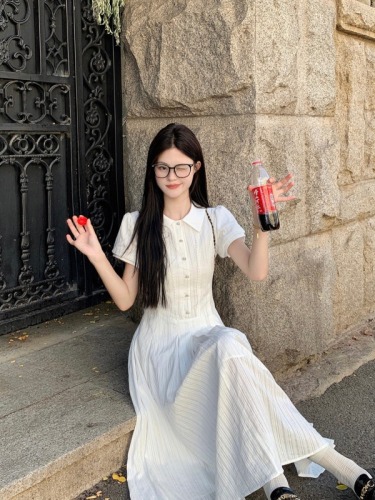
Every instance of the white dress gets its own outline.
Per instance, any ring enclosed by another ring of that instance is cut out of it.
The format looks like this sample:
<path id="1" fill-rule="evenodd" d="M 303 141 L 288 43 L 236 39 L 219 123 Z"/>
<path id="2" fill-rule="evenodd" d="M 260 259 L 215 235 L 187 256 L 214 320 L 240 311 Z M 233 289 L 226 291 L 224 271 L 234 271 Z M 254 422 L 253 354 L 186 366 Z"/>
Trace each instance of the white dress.
<path id="1" fill-rule="evenodd" d="M 327 446 L 327 442 L 300 414 L 266 368 L 253 354 L 246 336 L 238 330 L 224 326 L 214 305 L 212 293 L 215 248 L 212 228 L 205 209 L 193 206 L 187 216 L 178 222 L 164 216 L 163 228 L 168 260 L 166 284 L 167 308 L 146 309 L 132 340 L 129 356 L 129 378 L 130 392 L 137 416 L 137 421 L 128 455 L 127 470 L 131 500 L 240 500 L 282 472 L 282 465 L 304 459 Z M 216 242 L 216 253 L 226 258 L 228 246 L 235 240 L 244 237 L 244 232 L 230 212 L 222 206 L 207 209 L 213 224 Z M 114 256 L 135 265 L 135 242 L 126 250 L 139 212 L 125 214 L 113 250 Z M 324 469 L 311 470 L 312 461 L 302 460 L 298 465 L 300 475 L 317 476 Z"/>

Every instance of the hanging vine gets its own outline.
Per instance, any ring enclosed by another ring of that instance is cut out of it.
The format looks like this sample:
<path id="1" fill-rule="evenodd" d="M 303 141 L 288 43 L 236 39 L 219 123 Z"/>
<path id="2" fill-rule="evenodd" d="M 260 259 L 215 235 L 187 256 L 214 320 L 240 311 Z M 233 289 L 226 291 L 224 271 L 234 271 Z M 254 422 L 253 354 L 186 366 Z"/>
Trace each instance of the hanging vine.
<path id="1" fill-rule="evenodd" d="M 104 25 L 105 30 L 109 33 L 114 35 L 117 45 L 120 41 L 121 23 L 120 13 L 125 1 L 126 0 L 92 0 L 92 4 L 93 14 L 95 21 L 100 25 Z"/>

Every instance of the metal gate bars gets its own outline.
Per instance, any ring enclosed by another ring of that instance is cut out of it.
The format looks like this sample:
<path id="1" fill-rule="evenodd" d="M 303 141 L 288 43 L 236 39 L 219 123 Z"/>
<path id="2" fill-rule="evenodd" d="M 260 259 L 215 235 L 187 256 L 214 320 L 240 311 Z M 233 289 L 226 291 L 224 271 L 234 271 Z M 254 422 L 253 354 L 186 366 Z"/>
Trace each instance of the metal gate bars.
<path id="1" fill-rule="evenodd" d="M 94 23 L 90 0 L 3 0 L 0 4 L 0 334 L 91 304 L 103 294 L 102 286 L 91 267 L 66 244 L 66 218 L 73 213 L 83 213 L 90 216 L 108 256 L 122 213 L 123 199 L 121 128 L 121 94 L 119 49 L 114 46 L 113 39 Z"/>

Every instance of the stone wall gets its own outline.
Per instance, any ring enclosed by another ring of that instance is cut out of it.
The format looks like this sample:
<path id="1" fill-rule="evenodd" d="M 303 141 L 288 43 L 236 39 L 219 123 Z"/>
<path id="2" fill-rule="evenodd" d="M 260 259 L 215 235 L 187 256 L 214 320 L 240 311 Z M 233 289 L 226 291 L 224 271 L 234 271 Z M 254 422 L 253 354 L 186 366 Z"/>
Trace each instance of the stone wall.
<path id="1" fill-rule="evenodd" d="M 227 258 L 219 264 L 215 280 L 215 292 L 219 310 L 225 322 L 247 333 L 259 356 L 276 372 L 322 352 L 349 328 L 365 321 L 375 310 L 375 9 L 368 0 L 204 0 L 128 0 L 125 8 L 123 65 L 126 210 L 139 208 L 148 144 L 158 129 L 172 121 L 183 122 L 197 133 L 205 152 L 211 204 L 226 204 L 251 236 L 251 214 L 246 190 L 251 160 L 260 156 L 276 178 L 292 170 L 295 175 L 295 193 L 302 201 L 281 207 L 281 229 L 271 235 L 271 268 L 269 278 L 263 283 L 249 283 Z"/>

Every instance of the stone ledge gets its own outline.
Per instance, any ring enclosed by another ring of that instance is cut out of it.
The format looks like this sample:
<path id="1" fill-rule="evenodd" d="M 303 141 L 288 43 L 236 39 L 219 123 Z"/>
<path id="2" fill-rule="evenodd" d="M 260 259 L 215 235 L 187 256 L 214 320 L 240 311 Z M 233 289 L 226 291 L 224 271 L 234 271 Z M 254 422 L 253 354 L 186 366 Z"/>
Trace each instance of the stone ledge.
<path id="1" fill-rule="evenodd" d="M 111 471 L 119 469 L 126 459 L 127 453 L 135 424 L 135 416 L 123 424 L 118 426 L 96 440 L 59 458 L 54 462 L 1 489 L 0 492 L 1 498 L 9 500 L 49 500 L 56 498 L 72 499 L 84 489 L 90 487 Z"/>
<path id="2" fill-rule="evenodd" d="M 348 33 L 370 39 L 375 39 L 375 8 L 365 4 L 357 0 L 338 0 L 338 8 L 337 29 L 341 30 Z"/>

